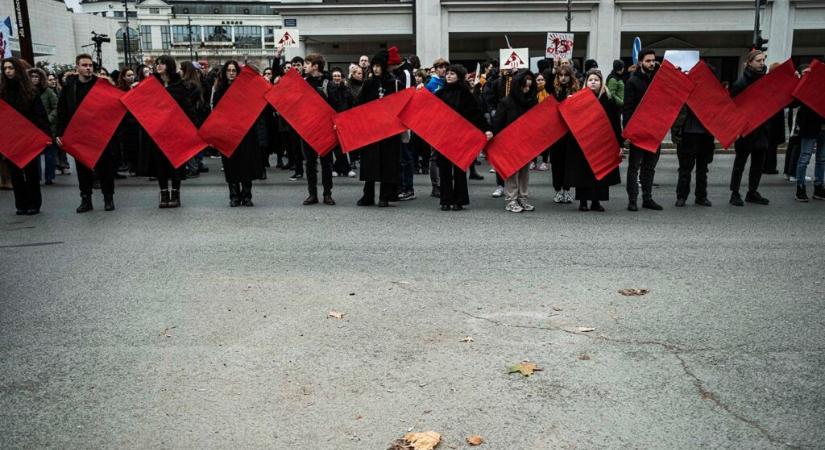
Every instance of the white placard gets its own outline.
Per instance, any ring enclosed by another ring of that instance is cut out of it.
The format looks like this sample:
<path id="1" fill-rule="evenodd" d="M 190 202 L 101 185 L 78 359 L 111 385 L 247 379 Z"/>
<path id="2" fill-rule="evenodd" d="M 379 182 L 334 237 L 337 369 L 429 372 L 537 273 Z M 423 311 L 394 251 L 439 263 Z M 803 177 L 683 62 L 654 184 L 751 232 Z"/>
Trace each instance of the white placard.
<path id="1" fill-rule="evenodd" d="M 500 69 L 507 69 L 512 70 L 524 68 L 529 68 L 529 48 L 517 48 L 513 49 L 509 48 L 507 49 L 500 49 Z"/>
<path id="2" fill-rule="evenodd" d="M 4 58 L 8 58 L 12 57 L 12 52 L 10 39 L 12 32 L 11 18 L 8 15 L 0 24 L 0 57 Z"/>
<path id="3" fill-rule="evenodd" d="M 700 56 L 700 52 L 697 50 L 666 50 L 663 58 L 675 66 L 679 68 L 684 72 L 688 72 L 690 70 L 699 62 Z"/>
<path id="4" fill-rule="evenodd" d="M 276 47 L 291 48 L 295 48 L 299 46 L 299 33 L 298 29 L 283 29 L 281 30 L 275 30 L 279 32 L 275 34 L 275 39 Z"/>
<path id="5" fill-rule="evenodd" d="M 565 59 L 571 59 L 573 50 L 574 40 L 574 33 L 562 33 L 550 32 L 547 33 L 546 54 L 546 58 L 553 58 L 554 60 Z"/>

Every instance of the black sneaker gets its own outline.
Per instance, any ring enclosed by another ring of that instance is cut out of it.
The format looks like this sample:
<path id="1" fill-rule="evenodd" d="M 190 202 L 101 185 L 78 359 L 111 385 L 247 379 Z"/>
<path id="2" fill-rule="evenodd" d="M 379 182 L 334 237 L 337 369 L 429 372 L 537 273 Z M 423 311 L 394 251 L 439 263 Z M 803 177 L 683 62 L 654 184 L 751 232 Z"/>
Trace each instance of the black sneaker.
<path id="1" fill-rule="evenodd" d="M 732 192 L 731 195 L 729 202 L 731 205 L 739 207 L 743 207 L 744 203 L 742 199 L 740 194 L 737 192 Z"/>
<path id="2" fill-rule="evenodd" d="M 745 201 L 751 203 L 763 205 L 769 205 L 769 200 L 763 197 L 756 191 L 750 191 L 746 194 Z"/>
<path id="3" fill-rule="evenodd" d="M 638 210 L 637 202 L 635 201 L 629 201 L 627 209 L 628 211 L 637 212 Z"/>
<path id="4" fill-rule="evenodd" d="M 814 187 L 814 192 L 812 198 L 818 200 L 825 200 L 825 186 L 823 185 L 818 185 Z"/>
<path id="5" fill-rule="evenodd" d="M 695 200 L 695 204 L 699 206 L 711 207 L 712 203 L 706 197 L 704 198 L 696 198 Z"/>
<path id="6" fill-rule="evenodd" d="M 809 200 L 808 195 L 807 197 L 806 187 L 804 186 L 800 186 L 798 185 L 796 190 L 795 199 L 796 201 L 801 202 L 808 202 Z"/>
<path id="7" fill-rule="evenodd" d="M 662 209 L 664 208 L 652 199 L 648 199 L 650 200 L 644 200 L 642 204 L 642 208 L 658 211 L 664 210 Z"/>
<path id="8" fill-rule="evenodd" d="M 677 200 L 675 204 L 676 207 L 684 207 L 686 204 L 686 199 L 681 198 L 677 198 Z"/>
<path id="9" fill-rule="evenodd" d="M 291 181 L 296 181 L 303 178 L 303 174 L 301 173 L 294 173 L 288 178 L 290 182 Z"/>
<path id="10" fill-rule="evenodd" d="M 431 193 L 431 197 L 438 198 L 440 198 L 440 189 L 437 187 L 433 187 Z"/>

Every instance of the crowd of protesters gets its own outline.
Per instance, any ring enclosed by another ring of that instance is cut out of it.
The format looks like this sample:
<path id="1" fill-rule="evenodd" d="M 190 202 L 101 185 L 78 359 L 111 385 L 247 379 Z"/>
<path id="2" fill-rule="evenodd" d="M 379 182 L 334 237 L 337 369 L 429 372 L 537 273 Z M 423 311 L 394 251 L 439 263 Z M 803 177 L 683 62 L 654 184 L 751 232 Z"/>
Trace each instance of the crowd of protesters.
<path id="1" fill-rule="evenodd" d="M 571 60 L 542 60 L 536 73 L 529 70 L 499 70 L 495 61 L 482 62 L 474 72 L 440 57 L 424 68 L 417 56 L 401 58 L 395 46 L 342 67 L 329 67 L 324 57 L 316 53 L 283 61 L 280 49 L 275 56 L 279 64 L 262 69 L 250 66 L 274 84 L 289 70 L 297 71 L 338 113 L 414 86 L 428 90 L 490 138 L 550 96 L 561 103 L 582 89 L 592 90 L 609 120 L 619 149 L 624 145 L 621 128 L 629 123 L 660 66 L 654 50 L 642 49 L 637 65 L 627 67 L 618 59 L 606 75 L 593 60 L 586 60 L 582 71 Z M 467 173 L 409 130 L 346 154 L 338 147 L 320 157 L 272 107 L 268 105 L 230 157 L 221 156 L 223 174 L 228 187 L 230 207 L 252 207 L 252 182 L 265 179 L 274 154 L 274 168 L 289 172 L 289 181 L 306 180 L 308 195 L 302 204 L 335 204 L 332 194 L 334 177 L 359 178 L 365 185 L 356 205 L 385 207 L 416 199 L 413 180 L 415 174 L 429 175 L 432 197 L 438 197 L 442 211 L 459 211 L 469 204 L 468 178 L 482 180 L 475 161 Z M 166 54 L 152 63 L 110 72 L 96 65 L 89 54 L 77 56 L 75 70 L 61 74 L 49 73 L 15 58 L 3 59 L 0 98 L 55 140 L 41 155 L 22 169 L 2 159 L 2 189 L 13 189 L 17 215 L 39 214 L 41 203 L 41 184 L 54 185 L 57 174 L 70 175 L 70 165 L 60 139 L 76 111 L 99 77 L 128 92 L 149 76 L 157 79 L 197 128 L 216 108 L 245 65 L 231 60 L 218 67 L 191 61 L 177 62 Z M 762 174 L 777 174 L 777 146 L 788 143 L 783 177 L 796 185 L 795 199 L 809 202 L 806 171 L 813 157 L 815 164 L 812 198 L 825 201 L 825 119 L 803 103 L 793 103 L 754 131 L 736 141 L 733 168 L 730 178 L 730 205 L 769 204 L 758 190 Z M 94 169 L 75 162 L 81 200 L 77 213 L 93 211 L 92 190 L 99 187 L 106 212 L 113 210 L 116 179 L 143 176 L 158 183 L 159 208 L 180 208 L 182 181 L 208 171 L 204 158 L 220 155 L 210 147 L 176 169 L 131 114 L 127 113 Z M 603 211 L 610 187 L 621 183 L 619 167 L 597 181 L 576 139 L 568 133 L 506 180 L 496 173 L 492 197 L 505 197 L 505 210 L 514 213 L 535 211 L 528 188 L 531 171 L 549 171 L 555 193 L 551 201 L 565 205 L 578 199 L 580 211 Z M 670 130 L 679 162 L 675 207 L 685 207 L 695 171 L 694 204 L 708 207 L 708 172 L 716 147 L 714 138 L 686 105 Z M 627 153 L 626 191 L 629 211 L 638 211 L 640 192 L 642 209 L 663 210 L 653 198 L 654 177 L 661 149 L 653 153 L 630 144 Z M 735 96 L 767 73 L 764 52 L 751 51 L 740 78 L 730 85 L 730 95 Z M 743 175 L 750 159 L 745 197 L 740 194 Z M 803 64 L 796 73 L 800 78 L 811 69 Z M 318 197 L 318 165 L 321 172 L 322 196 Z"/>

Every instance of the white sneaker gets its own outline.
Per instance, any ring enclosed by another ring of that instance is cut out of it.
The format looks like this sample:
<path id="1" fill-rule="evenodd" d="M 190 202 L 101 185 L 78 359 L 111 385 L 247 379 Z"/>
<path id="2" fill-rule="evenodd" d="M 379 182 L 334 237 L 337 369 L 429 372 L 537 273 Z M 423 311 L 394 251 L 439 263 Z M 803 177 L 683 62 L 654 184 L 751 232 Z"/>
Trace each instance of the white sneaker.
<path id="1" fill-rule="evenodd" d="M 538 167 L 537 171 L 547 171 L 548 169 L 548 167 L 546 163 L 542 162 Z"/>
<path id="2" fill-rule="evenodd" d="M 789 180 L 789 175 L 787 174 L 783 174 L 783 178 L 786 180 Z"/>
<path id="3" fill-rule="evenodd" d="M 507 211 L 515 213 L 521 213 L 523 210 L 522 206 L 516 201 L 510 201 L 507 205 L 505 209 Z"/>
<path id="4" fill-rule="evenodd" d="M 491 167 L 489 170 L 489 173 L 496 173 L 496 170 L 495 169 Z"/>
<path id="5" fill-rule="evenodd" d="M 354 170 L 350 170 L 348 173 L 348 177 L 351 178 L 355 178 L 357 175 L 355 171 Z"/>
<path id="6" fill-rule="evenodd" d="M 564 199 L 564 203 L 566 204 L 571 204 L 574 198 L 570 191 L 563 191 Z"/>
<path id="7" fill-rule="evenodd" d="M 332 174 L 333 177 L 337 177 L 339 176 L 337 172 L 333 171 Z"/>
<path id="8" fill-rule="evenodd" d="M 535 162 L 531 162 L 529 168 L 529 170 L 535 170 L 536 167 Z"/>
<path id="9" fill-rule="evenodd" d="M 791 182 L 795 182 L 797 181 L 796 177 L 792 176 L 788 178 L 788 181 Z"/>
<path id="10" fill-rule="evenodd" d="M 535 207 L 529 203 L 526 199 L 521 199 L 517 201 L 522 208 L 522 209 L 527 212 L 531 212 L 535 210 Z"/>
<path id="11" fill-rule="evenodd" d="M 498 198 L 502 197 L 503 194 L 505 189 L 503 186 L 497 186 L 495 190 L 493 191 L 492 196 L 494 198 Z"/>
<path id="12" fill-rule="evenodd" d="M 564 203 L 565 201 L 564 191 L 556 191 L 556 193 L 554 197 L 554 203 Z"/>

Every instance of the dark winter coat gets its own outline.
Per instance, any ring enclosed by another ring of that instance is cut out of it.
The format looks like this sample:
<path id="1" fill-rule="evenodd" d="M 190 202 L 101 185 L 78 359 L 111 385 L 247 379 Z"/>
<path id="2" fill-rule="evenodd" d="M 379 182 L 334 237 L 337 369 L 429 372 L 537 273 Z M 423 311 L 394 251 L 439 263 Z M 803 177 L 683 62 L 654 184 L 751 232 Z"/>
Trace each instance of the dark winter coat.
<path id="1" fill-rule="evenodd" d="M 395 135 L 364 147 L 360 151 L 360 181 L 391 183 L 396 184 L 400 182 L 400 147 L 401 141 L 399 135 Z M 373 76 L 364 82 L 356 101 L 357 106 L 395 93 L 401 90 L 399 83 L 392 75 L 386 74 L 380 77 Z"/>
<path id="2" fill-rule="evenodd" d="M 261 119 L 260 116 L 247 132 L 243 139 L 235 150 L 231 157 L 222 156 L 225 179 L 227 183 L 236 183 L 249 182 L 256 179 L 261 179 L 264 173 L 263 160 L 258 132 L 258 123 Z M 212 97 L 212 109 L 216 108 L 223 97 L 231 85 L 228 84 L 224 86 L 216 87 Z M 267 114 L 265 109 L 263 114 Z"/>
<path id="3" fill-rule="evenodd" d="M 440 90 L 435 95 L 447 104 L 451 108 L 481 131 L 489 131 L 489 126 L 484 118 L 483 113 L 476 100 L 469 88 L 463 85 L 463 80 L 455 83 L 447 84 Z"/>
<path id="4" fill-rule="evenodd" d="M 57 136 L 63 135 L 71 119 L 77 110 L 82 101 L 97 81 L 97 77 L 93 75 L 89 81 L 84 83 L 80 82 L 77 74 L 67 77 L 65 85 L 61 92 L 58 100 L 57 115 L 57 120 L 55 130 Z"/>
<path id="5" fill-rule="evenodd" d="M 34 96 L 30 99 L 25 98 L 19 88 L 19 85 L 16 80 L 7 81 L 9 89 L 7 89 L 3 100 L 43 132 L 50 135 L 51 131 L 48 115 L 40 96 L 35 88 Z"/>
<path id="6" fill-rule="evenodd" d="M 336 112 L 341 112 L 353 107 L 355 99 L 349 87 L 343 82 L 339 85 L 335 85 L 334 83 L 330 82 L 327 87 L 328 99 L 330 104 Z"/>
<path id="7" fill-rule="evenodd" d="M 623 111 L 622 110 L 623 124 L 626 127 L 652 81 L 654 74 L 646 74 L 640 68 L 632 73 L 625 85 Z"/>
<path id="8" fill-rule="evenodd" d="M 581 148 L 572 136 L 567 142 L 567 151 L 565 161 L 565 182 L 576 188 L 577 199 L 595 200 L 608 200 L 609 186 L 616 185 L 621 183 L 618 166 L 601 180 L 597 180 Z M 618 153 L 621 140 L 620 111 L 619 106 L 609 94 L 602 94 L 599 98 L 599 102 L 604 110 L 611 124 L 616 142 L 616 150 Z M 595 188 L 595 197 L 591 194 Z"/>
<path id="9" fill-rule="evenodd" d="M 769 146 L 770 134 L 769 121 L 766 121 L 749 134 L 738 139 L 735 144 L 736 149 L 745 147 L 752 148 L 757 147 L 765 149 Z M 760 73 L 753 71 L 750 67 L 746 67 L 742 74 L 731 86 L 730 92 L 732 97 L 735 97 L 744 91 L 749 86 L 759 80 L 764 74 L 764 72 Z"/>
<path id="10" fill-rule="evenodd" d="M 189 120 L 194 124 L 197 119 L 197 114 L 196 101 L 198 94 L 196 90 L 188 88 L 177 73 L 172 73 L 169 83 L 165 88 L 167 92 L 183 111 Z M 143 139 L 148 158 L 148 165 L 150 173 L 159 173 L 162 166 L 172 167 L 168 159 L 153 140 L 147 133 L 143 133 Z M 157 74 L 158 82 L 164 83 L 163 79 Z"/>
<path id="11" fill-rule="evenodd" d="M 530 72 L 522 70 L 512 77 L 510 93 L 499 101 L 495 116 L 493 118 L 493 132 L 497 134 L 538 103 L 536 95 L 535 83 L 531 85 L 531 89 L 527 92 L 522 92 L 526 77 Z"/>
<path id="12" fill-rule="evenodd" d="M 825 119 L 812 109 L 803 104 L 799 108 L 797 115 L 797 123 L 799 130 L 799 136 L 806 139 L 813 138 L 817 138 L 821 132 L 825 123 Z"/>

